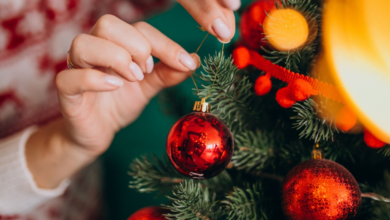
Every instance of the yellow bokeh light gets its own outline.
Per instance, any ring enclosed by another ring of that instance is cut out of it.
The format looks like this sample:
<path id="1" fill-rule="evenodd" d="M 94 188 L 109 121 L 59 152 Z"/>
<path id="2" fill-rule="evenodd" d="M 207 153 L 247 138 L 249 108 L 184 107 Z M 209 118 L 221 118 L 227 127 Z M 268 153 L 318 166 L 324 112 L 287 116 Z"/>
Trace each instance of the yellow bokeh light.
<path id="1" fill-rule="evenodd" d="M 300 13 L 292 9 L 278 9 L 270 12 L 264 21 L 263 25 L 264 27 L 264 32 L 267 39 L 271 46 L 278 50 L 282 51 L 286 51 L 295 49 L 305 44 L 308 39 L 309 33 L 309 26 L 304 16 Z"/>

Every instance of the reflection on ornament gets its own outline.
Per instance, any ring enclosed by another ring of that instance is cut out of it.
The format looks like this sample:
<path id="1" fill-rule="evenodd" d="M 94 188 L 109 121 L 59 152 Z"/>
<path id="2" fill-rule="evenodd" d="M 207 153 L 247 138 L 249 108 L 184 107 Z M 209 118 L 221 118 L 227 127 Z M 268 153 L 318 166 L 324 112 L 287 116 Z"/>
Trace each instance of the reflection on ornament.
<path id="1" fill-rule="evenodd" d="M 129 217 L 128 220 L 166 220 L 164 214 L 167 214 L 169 211 L 160 207 L 148 207 L 141 209 L 136 212 Z"/>
<path id="2" fill-rule="evenodd" d="M 166 150 L 169 158 L 173 166 L 182 174 L 194 179 L 201 179 L 210 178 L 215 176 L 224 170 L 229 163 L 233 154 L 233 140 L 231 132 L 223 122 L 219 118 L 212 114 L 204 112 L 208 109 L 201 107 L 208 103 L 202 103 L 202 105 L 195 104 L 195 108 L 200 108 L 201 112 L 197 112 L 191 113 L 183 117 L 176 122 L 171 129 L 168 135 L 166 146 Z"/>
<path id="3" fill-rule="evenodd" d="M 358 210 L 361 204 L 361 195 L 359 187 L 355 179 L 349 171 L 339 164 L 325 159 L 313 159 L 304 162 L 298 165 L 291 170 L 284 181 L 282 190 L 283 196 L 283 210 L 288 219 L 295 220 L 311 219 L 322 220 L 341 220 L 350 219 L 356 216 Z"/>
<path id="4" fill-rule="evenodd" d="M 276 49 L 282 51 L 287 51 L 292 50 L 298 48 L 306 43 L 308 39 L 309 35 L 309 26 L 304 16 L 300 13 L 292 9 L 285 9 L 272 10 L 265 19 L 263 24 L 264 28 L 264 32 L 267 39 L 270 44 Z"/>

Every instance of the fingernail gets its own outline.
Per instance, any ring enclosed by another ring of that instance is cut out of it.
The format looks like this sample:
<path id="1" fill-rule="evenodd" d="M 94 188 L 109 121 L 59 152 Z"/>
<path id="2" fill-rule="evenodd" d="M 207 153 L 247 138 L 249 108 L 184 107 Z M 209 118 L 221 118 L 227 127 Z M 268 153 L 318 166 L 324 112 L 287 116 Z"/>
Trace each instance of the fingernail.
<path id="1" fill-rule="evenodd" d="M 228 39 L 230 37 L 231 33 L 229 29 L 226 24 L 221 20 L 223 19 L 217 18 L 217 20 L 216 18 L 212 24 L 212 28 L 216 34 L 217 34 L 220 39 Z"/>
<path id="2" fill-rule="evenodd" d="M 141 81 L 142 79 L 143 81 L 144 75 L 142 71 L 138 65 L 134 62 L 131 62 L 130 66 L 129 67 L 131 71 L 137 79 L 137 80 Z"/>
<path id="3" fill-rule="evenodd" d="M 241 1 L 239 0 L 224 0 L 225 6 L 230 9 L 234 11 L 238 10 L 239 9 L 241 5 Z"/>
<path id="4" fill-rule="evenodd" d="M 123 85 L 124 83 L 124 81 L 123 80 L 119 78 L 114 76 L 109 75 L 105 77 L 105 82 L 111 85 L 117 86 L 119 87 Z"/>
<path id="5" fill-rule="evenodd" d="M 191 70 L 195 70 L 197 68 L 197 64 L 195 60 L 188 54 L 184 52 L 183 51 L 180 55 L 179 60 L 181 63 L 183 65 Z"/>
<path id="6" fill-rule="evenodd" d="M 153 57 L 150 55 L 146 62 L 146 73 L 150 74 L 153 70 L 154 64 Z"/>
<path id="7" fill-rule="evenodd" d="M 191 56 L 195 58 L 194 59 L 198 60 L 197 61 L 197 68 L 199 68 L 201 64 L 201 60 L 198 54 L 194 53 L 192 53 Z"/>
<path id="8" fill-rule="evenodd" d="M 217 37 L 218 41 L 220 41 L 222 43 L 226 44 L 232 42 L 229 40 L 222 40 L 218 38 Z"/>

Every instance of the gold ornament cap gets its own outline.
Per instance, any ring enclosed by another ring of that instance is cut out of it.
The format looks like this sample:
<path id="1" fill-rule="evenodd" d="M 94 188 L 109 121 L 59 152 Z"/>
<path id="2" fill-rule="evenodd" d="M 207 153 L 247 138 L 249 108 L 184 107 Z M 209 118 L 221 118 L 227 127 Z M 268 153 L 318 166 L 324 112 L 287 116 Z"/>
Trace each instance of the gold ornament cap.
<path id="1" fill-rule="evenodd" d="M 323 153 L 321 149 L 320 148 L 318 143 L 316 143 L 313 147 L 312 155 L 312 159 L 321 159 L 323 158 L 322 154 L 323 156 Z"/>
<path id="2" fill-rule="evenodd" d="M 206 102 L 205 98 L 202 98 L 201 101 L 196 101 L 194 105 L 193 111 L 206 113 L 210 113 L 211 111 L 211 106 L 210 104 Z"/>

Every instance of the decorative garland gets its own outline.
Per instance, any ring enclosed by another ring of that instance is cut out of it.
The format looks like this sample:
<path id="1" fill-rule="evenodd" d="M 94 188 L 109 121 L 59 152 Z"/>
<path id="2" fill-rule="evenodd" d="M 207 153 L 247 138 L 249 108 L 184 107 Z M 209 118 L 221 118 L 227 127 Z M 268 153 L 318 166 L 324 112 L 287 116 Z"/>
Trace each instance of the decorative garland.
<path id="1" fill-rule="evenodd" d="M 307 82 L 311 85 L 314 94 L 318 94 L 329 99 L 345 104 L 342 96 L 336 86 L 326 83 L 305 75 L 293 72 L 278 65 L 274 64 L 270 61 L 266 59 L 256 51 L 250 50 L 243 46 L 241 46 L 236 48 L 233 52 L 233 58 L 235 63 L 239 69 L 243 69 L 249 65 L 252 65 L 258 69 L 263 71 L 280 80 L 289 84 L 299 79 L 303 80 Z"/>

